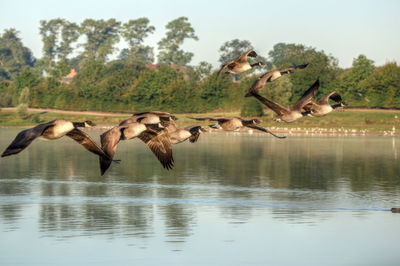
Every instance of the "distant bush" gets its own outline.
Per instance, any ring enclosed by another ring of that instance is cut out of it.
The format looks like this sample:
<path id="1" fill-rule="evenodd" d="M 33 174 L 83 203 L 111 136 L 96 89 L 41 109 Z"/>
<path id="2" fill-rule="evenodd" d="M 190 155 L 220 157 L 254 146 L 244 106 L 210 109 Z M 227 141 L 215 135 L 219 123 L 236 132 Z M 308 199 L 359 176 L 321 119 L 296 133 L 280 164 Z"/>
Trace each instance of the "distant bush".
<path id="1" fill-rule="evenodd" d="M 255 99 L 251 99 L 253 98 L 246 100 L 241 110 L 241 116 L 262 116 L 264 115 L 263 106 Z"/>
<path id="2" fill-rule="evenodd" d="M 26 119 L 28 116 L 28 105 L 24 103 L 22 103 L 17 106 L 17 110 L 18 116 L 22 119 Z"/>

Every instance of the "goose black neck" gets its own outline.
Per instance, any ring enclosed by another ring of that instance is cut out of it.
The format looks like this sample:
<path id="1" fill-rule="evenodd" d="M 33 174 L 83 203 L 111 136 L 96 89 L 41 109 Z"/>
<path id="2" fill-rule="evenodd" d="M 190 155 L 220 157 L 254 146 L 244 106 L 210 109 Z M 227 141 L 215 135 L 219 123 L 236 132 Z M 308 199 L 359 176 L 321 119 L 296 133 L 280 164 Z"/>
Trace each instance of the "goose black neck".
<path id="1" fill-rule="evenodd" d="M 335 109 L 343 106 L 341 105 L 343 104 L 335 104 L 331 106 L 333 107 L 331 108 Z"/>
<path id="2" fill-rule="evenodd" d="M 83 122 L 73 122 L 73 126 L 76 128 L 77 127 L 85 127 L 85 123 Z"/>

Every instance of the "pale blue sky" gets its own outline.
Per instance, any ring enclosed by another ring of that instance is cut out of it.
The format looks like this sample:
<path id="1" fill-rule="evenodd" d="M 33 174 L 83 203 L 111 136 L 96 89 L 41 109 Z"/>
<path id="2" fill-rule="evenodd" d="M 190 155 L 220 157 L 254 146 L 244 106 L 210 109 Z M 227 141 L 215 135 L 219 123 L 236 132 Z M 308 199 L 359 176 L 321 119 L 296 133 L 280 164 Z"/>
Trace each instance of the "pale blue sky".
<path id="1" fill-rule="evenodd" d="M 43 0 L 0 0 L 0 31 L 12 27 L 18 30 L 25 45 L 31 49 L 36 57 L 40 57 L 42 44 L 39 32 L 39 21 L 60 17 L 78 23 L 87 18 L 102 19 L 114 18 L 122 22 L 141 17 L 148 17 L 156 29 L 155 33 L 145 40 L 147 44 L 157 48 L 157 42 L 165 35 L 165 25 L 170 21 L 181 16 L 188 17 L 200 41 L 187 40 L 183 46 L 184 49 L 195 54 L 191 64 L 196 64 L 201 61 L 207 61 L 218 67 L 219 49 L 224 42 L 237 38 L 249 40 L 260 55 L 267 56 L 268 51 L 278 42 L 299 43 L 314 47 L 338 58 L 340 67 L 350 67 L 354 57 L 363 54 L 375 61 L 376 65 L 381 65 L 389 61 L 400 61 L 400 1 L 392 0 L 371 1 L 347 0 L 332 1 L 310 0 L 295 1 L 291 0 L 278 1 L 256 0 L 239 1 L 231 0 L 214 1 L 206 0 L 197 1 L 183 0 L 117 0 L 109 1 L 97 0 L 81 1 L 73 0 L 65 1 Z"/>

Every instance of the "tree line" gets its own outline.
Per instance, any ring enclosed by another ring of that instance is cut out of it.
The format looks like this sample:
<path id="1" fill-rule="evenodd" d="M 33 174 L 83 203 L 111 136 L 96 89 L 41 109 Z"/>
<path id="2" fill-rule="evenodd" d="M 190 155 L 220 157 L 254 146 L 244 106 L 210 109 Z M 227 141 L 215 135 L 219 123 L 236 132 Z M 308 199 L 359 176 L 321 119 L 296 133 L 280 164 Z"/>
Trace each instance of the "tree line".
<path id="1" fill-rule="evenodd" d="M 299 64 L 310 63 L 307 68 L 268 84 L 262 93 L 283 105 L 293 103 L 318 77 L 321 81 L 320 95 L 337 90 L 351 107 L 375 107 L 400 108 L 400 68 L 396 62 L 389 62 L 381 66 L 375 66 L 373 61 L 362 55 L 354 59 L 351 67 L 347 69 L 340 68 L 336 58 L 316 48 L 294 43 L 276 43 L 265 57 L 259 56 L 267 65 L 256 71 L 239 75 L 216 75 L 218 69 L 214 69 L 210 63 L 203 61 L 196 65 L 190 65 L 194 53 L 182 50 L 181 45 L 188 39 L 199 40 L 187 17 L 180 17 L 171 21 L 165 26 L 166 34 L 158 43 L 157 60 L 154 55 L 154 48 L 144 44 L 144 39 L 154 32 L 155 28 L 147 18 L 139 18 L 123 23 L 115 19 L 103 20 L 86 19 L 79 25 L 61 18 L 41 21 L 39 30 L 43 44 L 43 56 L 35 59 L 30 49 L 23 44 L 16 29 L 6 29 L 0 36 L 0 106 L 15 106 L 19 105 L 76 110 L 93 110 L 127 112 L 151 110 L 162 110 L 174 112 L 242 111 L 242 115 L 261 115 L 263 109 L 256 100 L 243 97 L 244 93 L 259 75 L 270 69 Z M 235 39 L 223 43 L 219 50 L 221 64 L 234 59 L 243 52 L 253 48 L 250 41 Z M 128 47 L 122 49 L 114 60 L 109 58 L 116 52 L 122 38 Z M 64 79 L 73 68 L 78 74 L 69 80 Z"/>

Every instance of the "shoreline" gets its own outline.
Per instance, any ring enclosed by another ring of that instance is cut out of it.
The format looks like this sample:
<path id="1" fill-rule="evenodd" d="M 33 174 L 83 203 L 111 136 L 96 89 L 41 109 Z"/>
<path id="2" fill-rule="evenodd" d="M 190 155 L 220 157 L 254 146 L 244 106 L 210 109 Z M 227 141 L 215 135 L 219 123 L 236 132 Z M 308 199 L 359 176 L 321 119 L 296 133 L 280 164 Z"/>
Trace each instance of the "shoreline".
<path id="1" fill-rule="evenodd" d="M 351 129 L 337 128 L 294 128 L 266 127 L 269 130 L 275 134 L 283 134 L 291 136 L 354 136 L 389 136 L 396 137 L 400 136 L 400 132 L 396 131 L 392 131 L 362 130 Z M 212 133 L 213 134 L 227 134 L 260 135 L 269 135 L 269 134 L 257 130 L 249 129 L 244 128 L 238 131 L 224 131 L 220 129 L 214 129 L 206 127 L 207 131 L 206 134 Z M 85 130 L 90 131 L 105 131 L 110 129 L 114 126 L 97 126 L 92 128 L 85 128 Z M 30 128 L 33 126 L 0 126 L 0 129 L 23 129 Z"/>
<path id="2" fill-rule="evenodd" d="M 396 128 L 400 128 L 399 110 L 393 109 L 372 109 L 357 108 L 352 109 L 346 109 L 346 112 L 340 112 L 327 116 L 328 123 L 311 124 L 309 120 L 304 123 L 275 125 L 261 118 L 265 121 L 261 126 L 267 128 L 273 132 L 279 134 L 310 136 L 319 135 L 346 136 L 362 136 L 369 135 L 392 136 L 400 136 L 400 131 L 396 131 Z M 83 119 L 92 120 L 98 125 L 93 129 L 98 130 L 107 130 L 119 123 L 120 120 L 130 117 L 133 113 L 122 113 L 87 111 L 70 111 L 46 108 L 28 108 L 28 113 L 40 113 L 46 121 L 62 118 L 67 119 Z M 208 127 L 208 122 L 195 122 L 188 117 L 213 116 L 238 116 L 239 112 L 214 112 L 206 113 L 182 113 L 176 114 L 179 119 L 177 123 L 180 127 L 185 127 L 195 123 L 203 126 L 208 129 L 210 133 L 228 133 L 228 131 L 222 131 Z M 37 124 L 30 120 L 24 121 L 16 115 L 16 107 L 6 107 L 0 109 L 3 119 L 0 123 L 0 128 L 30 128 Z M 245 128 L 233 133 L 248 134 L 266 134 L 253 129 Z M 273 114 L 269 114 L 268 117 Z"/>

